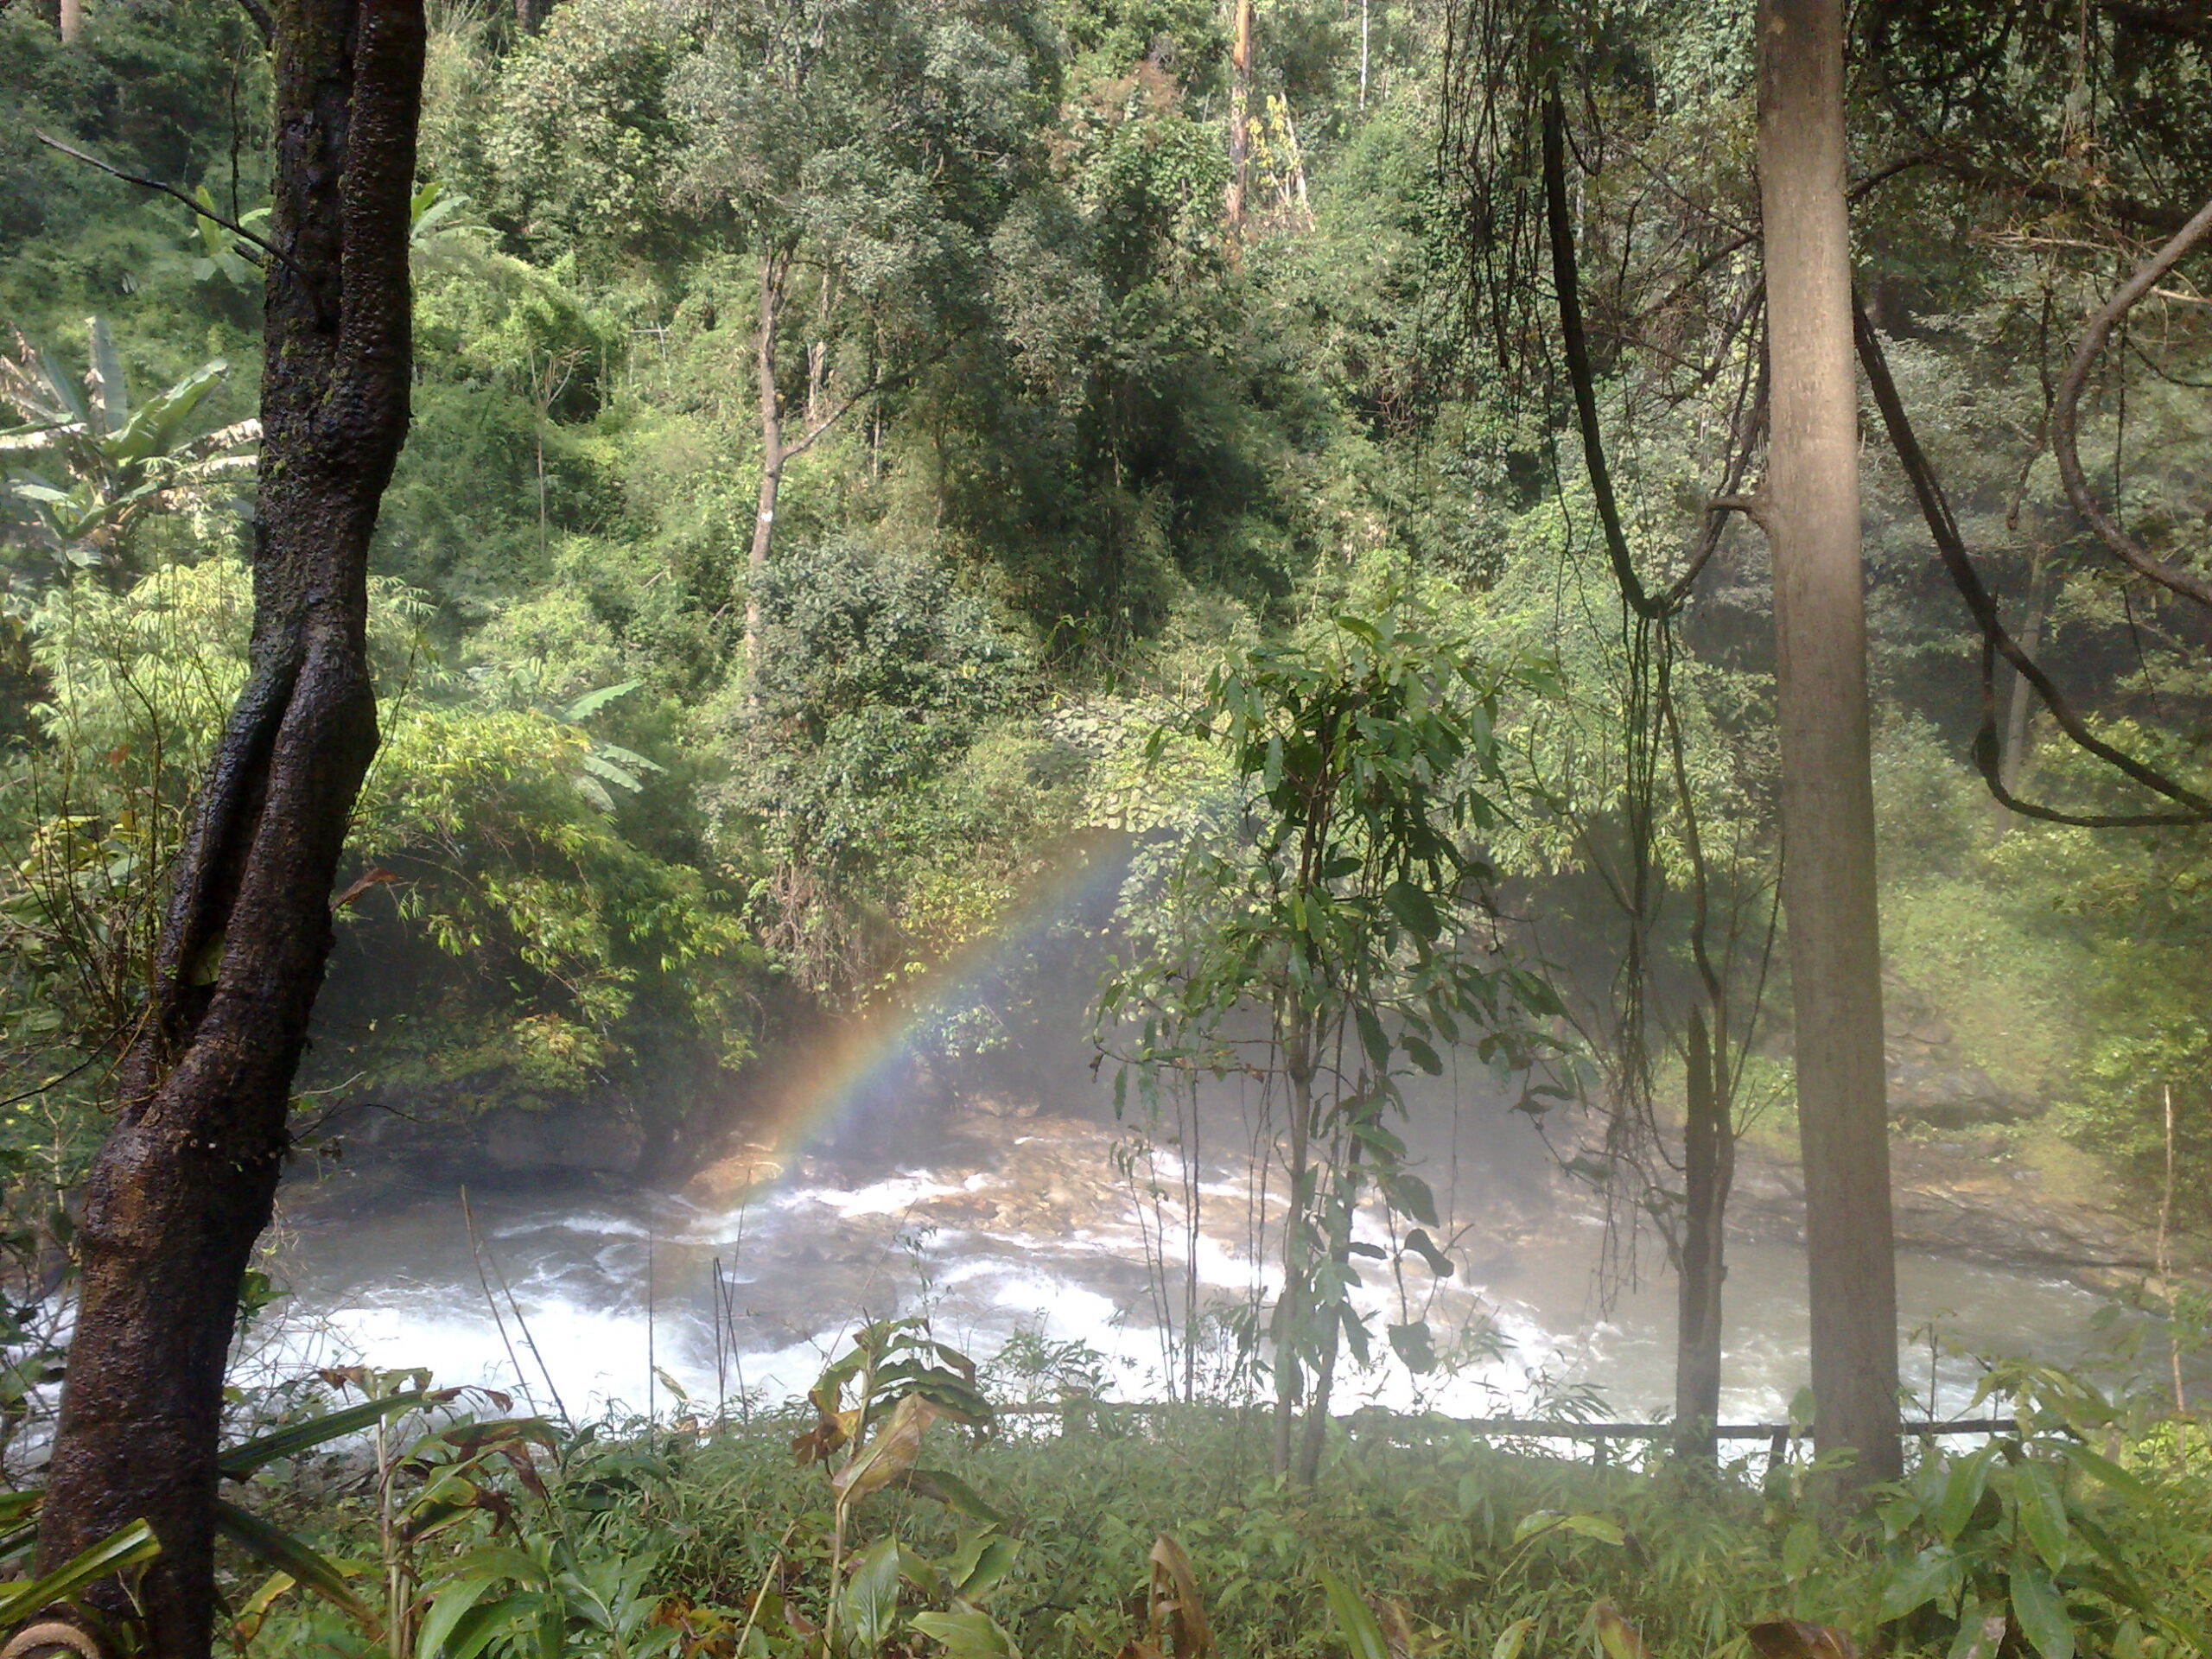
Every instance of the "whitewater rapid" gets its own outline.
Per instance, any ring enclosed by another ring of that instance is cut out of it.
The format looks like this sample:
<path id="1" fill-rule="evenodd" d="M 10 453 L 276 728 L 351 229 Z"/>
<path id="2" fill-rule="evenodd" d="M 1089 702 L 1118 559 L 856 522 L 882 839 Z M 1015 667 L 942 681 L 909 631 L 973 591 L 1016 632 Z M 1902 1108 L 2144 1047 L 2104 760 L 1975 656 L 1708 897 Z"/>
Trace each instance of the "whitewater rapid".
<path id="1" fill-rule="evenodd" d="M 1030 1367 L 1000 1365 L 1001 1390 L 1049 1399 L 1070 1367 L 1090 1368 L 1107 1398 L 1158 1399 L 1183 1384 L 1181 1351 L 1162 1342 L 1160 1308 L 1179 1331 L 1193 1265 L 1202 1306 L 1265 1307 L 1276 1282 L 1252 1230 L 1265 1209 L 1234 1170 L 1203 1169 L 1196 1245 L 1184 1233 L 1179 1168 L 1165 1152 L 1151 1168 L 1168 1202 L 1112 1175 L 1110 1127 L 1047 1118 L 981 1126 L 936 1160 L 864 1170 L 804 1162 L 738 1199 L 651 1190 L 587 1195 L 477 1192 L 464 1211 L 459 1188 L 423 1191 L 396 1207 L 280 1227 L 270 1264 L 288 1294 L 249 1336 L 241 1370 L 274 1379 L 335 1363 L 426 1368 L 439 1383 L 496 1385 L 534 1408 L 584 1416 L 759 1410 L 802 1395 L 858 1325 L 873 1318 L 926 1316 L 938 1338 L 988 1363 L 1015 1345 Z M 1578 1389 L 1623 1420 L 1662 1416 L 1672 1397 L 1674 1285 L 1648 1249 L 1636 1283 L 1598 1274 L 1606 1229 L 1587 1209 L 1512 1200 L 1481 1194 L 1452 1229 L 1453 1276 L 1365 1259 L 1356 1304 L 1374 1335 L 1371 1363 L 1347 1363 L 1335 1406 L 1438 1409 L 1456 1415 L 1519 1414 Z M 1907 1255 L 1899 1262 L 1904 1372 L 1923 1405 L 1951 1415 L 1969 1404 L 1984 1353 L 2019 1352 L 2069 1363 L 2093 1351 L 2095 1297 L 2038 1273 Z M 1724 1415 L 1733 1421 L 1777 1421 L 1807 1379 L 1802 1252 L 1784 1246 L 1735 1244 L 1727 1283 Z M 1386 1327 L 1425 1314 L 1449 1365 L 1417 1376 L 1389 1353 Z M 1223 1395 L 1232 1350 L 1218 1329 L 1202 1344 L 1201 1392 Z M 1382 1217 L 1362 1217 L 1362 1241 L 1389 1249 Z M 1166 1262 L 1147 1267 L 1147 1236 L 1165 1240 Z M 1045 1349 L 1058 1350 L 1061 1378 L 1037 1371 Z"/>

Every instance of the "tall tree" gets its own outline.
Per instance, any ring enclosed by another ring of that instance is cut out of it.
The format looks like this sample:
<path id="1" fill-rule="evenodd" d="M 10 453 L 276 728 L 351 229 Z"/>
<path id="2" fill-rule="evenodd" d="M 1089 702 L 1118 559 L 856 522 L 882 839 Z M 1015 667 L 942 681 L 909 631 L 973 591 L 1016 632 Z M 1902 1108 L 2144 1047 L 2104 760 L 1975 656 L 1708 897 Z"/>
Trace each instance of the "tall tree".
<path id="1" fill-rule="evenodd" d="M 987 236 L 1018 177 L 1035 116 L 1029 96 L 1035 58 L 1025 12 L 969 1 L 937 8 L 906 0 L 711 0 L 705 46 L 677 79 L 676 97 L 690 118 L 693 137 L 685 164 L 687 194 L 723 214 L 757 270 L 758 303 L 751 363 L 762 451 L 748 557 L 748 580 L 757 580 L 770 558 L 786 467 L 852 410 L 909 382 L 940 358 L 987 283 L 976 274 Z M 761 607 L 748 598 L 745 648 L 751 666 L 761 651 Z M 804 353 L 787 351 L 787 337 L 810 304 L 817 326 Z M 803 379 L 807 389 L 803 421 L 788 419 L 785 384 Z M 861 361 L 837 375 L 835 348 L 843 342 Z"/>
<path id="2" fill-rule="evenodd" d="M 213 1605 L 213 1543 L 221 1389 L 242 1274 L 270 1211 L 288 1140 L 289 1097 L 332 939 L 330 898 L 351 811 L 378 738 L 365 639 L 367 553 L 381 499 L 407 431 L 412 359 L 408 232 L 426 36 L 422 0 L 285 0 L 276 9 L 274 200 L 266 294 L 263 448 L 253 554 L 255 607 L 250 674 L 199 792 L 157 950 L 149 1006 L 121 1069 L 119 1111 L 84 1187 L 79 1309 L 41 1519 L 39 1560 L 48 1569 L 137 1516 L 149 1520 L 163 1545 L 139 1592 L 151 1650 L 172 1659 L 207 1655 Z M 126 1618 L 131 1605 L 111 1586 L 103 1609 Z"/>
<path id="3" fill-rule="evenodd" d="M 1252 59 L 1253 0 L 1234 0 L 1230 29 L 1228 146 L 1230 175 L 1226 188 L 1225 215 L 1229 241 L 1232 257 L 1243 234 L 1248 178 L 1250 73 Z"/>
<path id="4" fill-rule="evenodd" d="M 1858 1453 L 1847 1484 L 1887 1478 L 1900 1471 L 1897 1308 L 1891 1222 L 1859 490 L 1857 398 L 1845 175 L 1843 0 L 1762 0 L 1758 15 L 1758 147 L 1764 232 L 1771 406 L 1768 477 L 1759 517 L 1772 550 L 1784 848 L 1783 900 L 1789 922 L 1797 1096 L 1806 1190 L 1815 1445 L 1823 1452 L 1848 1447 Z"/>

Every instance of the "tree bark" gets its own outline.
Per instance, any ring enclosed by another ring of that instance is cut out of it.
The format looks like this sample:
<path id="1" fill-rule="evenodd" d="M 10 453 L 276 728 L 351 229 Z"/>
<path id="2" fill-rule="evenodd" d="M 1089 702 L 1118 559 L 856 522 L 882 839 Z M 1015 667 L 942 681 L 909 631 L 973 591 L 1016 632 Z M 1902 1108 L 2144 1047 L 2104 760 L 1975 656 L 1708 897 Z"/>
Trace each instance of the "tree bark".
<path id="1" fill-rule="evenodd" d="M 1289 1012 L 1284 1044 L 1285 1066 L 1289 1091 L 1291 1142 L 1287 1173 L 1288 1187 L 1283 1245 L 1284 1283 L 1273 1315 L 1275 1408 L 1270 1467 L 1275 1475 L 1287 1477 L 1293 1467 L 1294 1431 L 1304 1389 L 1302 1351 L 1306 1344 L 1312 1308 L 1306 1187 L 1311 1176 L 1310 1142 L 1313 1128 L 1313 1039 L 1309 1012 L 1294 1002 Z"/>
<path id="2" fill-rule="evenodd" d="M 2007 791 L 2018 793 L 2028 753 L 2033 691 L 2025 677 L 2014 671 L 1999 763 L 2000 777 Z M 2038 649 L 2046 599 L 2046 572 L 2047 548 L 2038 545 L 2032 557 L 2027 608 L 2019 636 L 2020 648 L 2031 658 Z"/>
<path id="3" fill-rule="evenodd" d="M 1248 164 L 1248 135 L 1253 17 L 1252 0 L 1235 0 L 1231 31 L 1229 130 L 1228 138 L 1230 176 L 1226 190 L 1225 217 L 1232 258 L 1242 237 L 1245 215 Z"/>
<path id="4" fill-rule="evenodd" d="M 1853 1447 L 1858 1458 L 1841 1482 L 1852 1488 L 1900 1471 L 1896 1300 L 1885 1080 L 1857 446 L 1858 435 L 1844 152 L 1843 0 L 1762 0 L 1758 13 L 1758 140 L 1772 390 L 1769 477 L 1763 517 L 1773 554 L 1787 911 L 1793 985 L 1796 1080 L 1806 1186 L 1815 1444 L 1822 1452 Z"/>
<path id="5" fill-rule="evenodd" d="M 411 346 L 408 232 L 425 36 L 421 0 L 283 0 L 276 19 L 274 241 L 289 257 L 269 262 L 250 674 L 200 786 L 158 944 L 147 1014 L 120 1071 L 119 1112 L 83 1188 L 81 1297 L 40 1529 L 39 1567 L 47 1571 L 137 1516 L 149 1521 L 163 1545 L 139 1590 L 150 1650 L 171 1659 L 207 1656 L 213 1605 L 212 1548 L 221 1390 L 241 1276 L 270 1211 L 288 1136 L 288 1100 L 332 938 L 330 898 L 352 808 L 378 738 L 365 643 L 367 556 L 378 508 L 408 427 Z M 132 1618 L 130 1603 L 111 1583 L 92 1598 L 111 1617 Z"/>
<path id="6" fill-rule="evenodd" d="M 1309 1297 L 1309 1306 L 1325 1307 L 1325 1323 L 1320 1327 L 1313 1385 L 1306 1403 L 1294 1478 L 1295 1484 L 1310 1487 L 1316 1482 L 1325 1446 L 1335 1374 L 1341 1351 L 1344 1310 L 1332 1296 L 1325 1304 Z M 1339 1278 L 1349 1271 L 1353 1228 L 1360 1191 L 1362 1143 L 1354 1138 L 1344 1160 L 1328 1220 L 1326 1260 Z"/>
<path id="7" fill-rule="evenodd" d="M 777 249 L 762 257 L 755 366 L 762 449 L 761 474 L 748 561 L 744 650 L 748 683 L 759 669 L 761 654 L 761 612 L 757 588 L 771 550 L 774 519 L 781 480 L 788 458 L 775 361 L 778 334 L 791 258 L 788 250 Z"/>
<path id="8" fill-rule="evenodd" d="M 1722 1372 L 1722 1293 L 1725 1278 L 1725 1215 L 1733 1175 L 1734 1137 L 1726 1090 L 1726 1048 L 1709 1033 L 1702 1008 L 1693 1008 L 1688 1038 L 1688 1077 L 1685 1136 L 1685 1212 L 1679 1275 L 1675 1450 L 1679 1457 L 1718 1463 L 1717 1427 Z"/>
<path id="9" fill-rule="evenodd" d="M 63 45 L 73 45 L 80 35 L 82 23 L 81 0 L 59 0 L 58 32 L 60 40 Z"/>

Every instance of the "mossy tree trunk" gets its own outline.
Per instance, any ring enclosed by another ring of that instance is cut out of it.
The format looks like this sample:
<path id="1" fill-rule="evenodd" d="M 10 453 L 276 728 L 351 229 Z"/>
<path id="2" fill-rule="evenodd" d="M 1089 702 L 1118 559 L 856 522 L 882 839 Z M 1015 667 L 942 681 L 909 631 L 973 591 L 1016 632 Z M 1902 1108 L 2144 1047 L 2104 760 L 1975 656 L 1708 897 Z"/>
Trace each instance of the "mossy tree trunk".
<path id="1" fill-rule="evenodd" d="M 264 438 L 253 554 L 255 610 L 247 679 L 199 791 L 161 936 L 146 1014 L 121 1070 L 119 1109 L 83 1191 L 81 1299 L 41 1524 L 39 1567 L 48 1571 L 136 1517 L 149 1521 L 162 1545 L 140 1589 L 149 1649 L 170 1659 L 207 1656 L 214 1605 L 212 1550 L 221 1391 L 242 1274 L 270 1212 L 288 1137 L 289 1098 L 332 939 L 331 896 L 353 806 L 378 739 L 365 642 L 367 556 L 379 505 L 408 428 L 412 351 L 408 235 L 426 31 L 421 0 L 285 0 L 275 9 L 275 186 L 262 392 Z M 118 1587 L 106 1586 L 99 1605 L 119 1619 L 136 1616 Z"/>

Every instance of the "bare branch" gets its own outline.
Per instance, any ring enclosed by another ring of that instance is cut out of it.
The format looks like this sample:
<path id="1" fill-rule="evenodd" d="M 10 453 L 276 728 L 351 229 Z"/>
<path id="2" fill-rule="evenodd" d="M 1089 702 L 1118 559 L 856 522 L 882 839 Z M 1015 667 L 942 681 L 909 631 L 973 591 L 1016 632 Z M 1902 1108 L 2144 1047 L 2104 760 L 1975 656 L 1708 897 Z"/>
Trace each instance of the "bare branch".
<path id="1" fill-rule="evenodd" d="M 1861 307 L 1853 304 L 1854 335 L 1859 354 L 1895 453 L 1913 489 L 1942 562 L 1983 639 L 1981 723 L 1973 744 L 1974 759 L 1993 795 L 2004 805 L 2024 816 L 2082 828 L 2120 828 L 2190 825 L 2212 823 L 2212 801 L 2097 737 L 2045 673 L 2009 635 L 1966 549 L 1950 506 L 1906 416 L 1877 334 Z M 2001 779 L 1997 732 L 1994 662 L 2000 656 L 2023 677 L 2071 741 L 2140 785 L 2189 810 L 2185 812 L 2126 815 L 2080 815 L 2026 803 L 2013 796 Z"/>
<path id="2" fill-rule="evenodd" d="M 80 149 L 39 131 L 32 135 L 41 143 L 119 180 L 165 194 L 274 258 L 304 280 L 304 274 L 286 253 L 228 218 L 172 186 L 122 170 Z"/>
<path id="3" fill-rule="evenodd" d="M 2209 203 L 2137 270 L 2091 319 L 2072 362 L 2058 386 L 2051 417 L 2053 451 L 2068 497 L 2112 552 L 2139 575 L 2212 610 L 2212 582 L 2155 556 L 2105 511 L 2091 492 L 2078 457 L 2076 416 L 2078 401 L 2088 377 L 2105 350 L 2113 329 L 2212 229 L 2212 203 Z"/>

